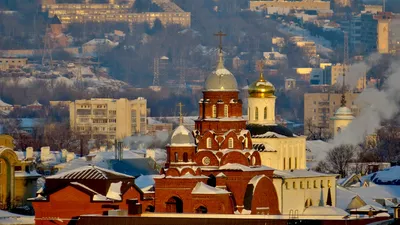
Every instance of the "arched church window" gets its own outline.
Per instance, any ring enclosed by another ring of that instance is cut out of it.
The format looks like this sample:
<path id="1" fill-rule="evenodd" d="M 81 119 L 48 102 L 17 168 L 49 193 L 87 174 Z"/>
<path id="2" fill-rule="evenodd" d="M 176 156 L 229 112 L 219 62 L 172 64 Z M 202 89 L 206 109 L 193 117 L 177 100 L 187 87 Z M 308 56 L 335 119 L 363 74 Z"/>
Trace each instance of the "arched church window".
<path id="1" fill-rule="evenodd" d="M 268 119 L 267 118 L 267 107 L 264 107 L 264 120 Z"/>
<path id="2" fill-rule="evenodd" d="M 310 183 L 311 182 L 307 181 L 307 189 L 310 189 Z"/>
<path id="3" fill-rule="evenodd" d="M 300 189 L 304 189 L 304 186 L 303 181 L 300 181 Z"/>
<path id="4" fill-rule="evenodd" d="M 207 140 L 207 148 L 211 148 L 212 144 L 212 141 L 210 137 L 208 137 Z"/>
<path id="5" fill-rule="evenodd" d="M 297 157 L 295 157 L 295 165 L 294 169 L 298 169 L 298 163 L 297 165 L 298 161 L 297 163 Z"/>
<path id="6" fill-rule="evenodd" d="M 256 165 L 256 157 L 253 156 L 252 159 L 252 165 Z"/>
<path id="7" fill-rule="evenodd" d="M 216 105 L 213 105 L 212 108 L 212 117 L 215 118 L 217 117 L 217 110 Z"/>
<path id="8" fill-rule="evenodd" d="M 283 170 L 287 169 L 286 168 L 286 158 L 283 158 Z"/>
<path id="9" fill-rule="evenodd" d="M 174 154 L 175 158 L 175 162 L 178 162 L 178 153 L 176 151 Z"/>
<path id="10" fill-rule="evenodd" d="M 255 120 L 258 120 L 258 107 L 256 107 L 255 110 Z"/>
<path id="11" fill-rule="evenodd" d="M 244 141 L 245 143 L 245 147 L 247 150 L 248 146 L 248 138 L 246 137 Z"/>
<path id="12" fill-rule="evenodd" d="M 224 117 L 229 117 L 229 112 L 228 109 L 229 111 L 228 105 L 224 105 Z"/>
<path id="13" fill-rule="evenodd" d="M 332 181 L 328 180 L 328 188 L 332 187 L 331 186 L 331 182 Z"/>
<path id="14" fill-rule="evenodd" d="M 290 156 L 289 161 L 289 166 L 288 164 L 290 170 L 291 168 L 292 170 L 292 159 L 291 161 L 292 158 Z"/>
<path id="15" fill-rule="evenodd" d="M 183 162 L 188 162 L 188 155 L 185 151 L 185 153 L 183 153 Z"/>
<path id="16" fill-rule="evenodd" d="M 321 180 L 321 185 L 320 183 L 321 188 L 324 188 L 325 187 L 324 184 L 323 180 Z"/>
<path id="17" fill-rule="evenodd" d="M 234 146 L 233 138 L 229 138 L 228 141 L 228 148 L 232 149 Z"/>
<path id="18" fill-rule="evenodd" d="M 201 214 L 206 214 L 208 210 L 207 209 L 205 206 L 200 206 L 196 209 L 196 213 Z"/>
<path id="19" fill-rule="evenodd" d="M 318 188 L 317 183 L 317 182 L 318 181 L 314 180 L 314 188 Z"/>

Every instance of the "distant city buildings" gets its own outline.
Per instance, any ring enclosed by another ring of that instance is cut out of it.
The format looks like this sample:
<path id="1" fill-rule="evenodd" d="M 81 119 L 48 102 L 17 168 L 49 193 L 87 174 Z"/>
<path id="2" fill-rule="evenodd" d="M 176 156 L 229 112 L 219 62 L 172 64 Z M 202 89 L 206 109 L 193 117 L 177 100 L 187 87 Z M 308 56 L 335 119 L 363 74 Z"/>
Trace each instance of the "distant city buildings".
<path id="1" fill-rule="evenodd" d="M 94 98 L 89 100 L 78 100 L 70 103 L 70 125 L 75 131 L 84 135 L 88 135 L 92 138 L 112 140 L 117 139 L 119 140 L 136 134 L 145 134 L 147 130 L 146 126 L 147 110 L 147 100 L 143 98 L 139 98 L 134 100 L 129 100 L 124 98 L 120 99 Z"/>
<path id="2" fill-rule="evenodd" d="M 266 10 L 270 7 L 284 8 L 298 10 L 329 10 L 330 8 L 330 2 L 328 1 L 310 0 L 302 1 L 298 1 L 276 0 L 263 1 L 257 0 L 250 0 L 250 10 Z"/>
<path id="3" fill-rule="evenodd" d="M 304 134 L 309 136 L 310 132 L 310 125 L 316 129 L 321 129 L 322 134 L 331 135 L 334 133 L 333 126 L 333 122 L 331 119 L 336 111 L 340 108 L 341 104 L 341 98 L 342 94 L 338 93 L 305 93 L 304 96 Z M 346 107 L 349 108 L 354 116 L 357 117 L 360 113 L 362 106 L 357 105 L 355 101 L 359 95 L 358 93 L 349 93 L 351 92 L 345 94 L 346 98 Z"/>
<path id="4" fill-rule="evenodd" d="M 190 12 L 185 12 L 173 2 L 169 0 L 152 0 L 151 2 L 157 5 L 163 12 L 154 12 L 134 13 L 130 11 L 133 6 L 132 1 L 127 4 L 116 4 L 114 0 L 110 0 L 108 4 L 104 4 L 92 3 L 88 0 L 84 3 L 80 4 L 59 4 L 52 1 L 43 3 L 41 8 L 43 12 L 48 12 L 50 18 L 57 15 L 63 24 L 94 22 L 127 22 L 131 24 L 147 22 L 152 25 L 156 19 L 159 19 L 163 25 L 177 24 L 186 27 L 190 27 L 191 21 Z"/>

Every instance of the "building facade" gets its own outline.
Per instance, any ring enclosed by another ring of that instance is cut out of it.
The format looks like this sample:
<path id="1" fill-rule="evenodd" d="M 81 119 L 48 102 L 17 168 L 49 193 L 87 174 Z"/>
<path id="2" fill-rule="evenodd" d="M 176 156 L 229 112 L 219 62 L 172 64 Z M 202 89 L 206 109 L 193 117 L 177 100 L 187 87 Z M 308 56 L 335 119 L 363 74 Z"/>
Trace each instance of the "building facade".
<path id="1" fill-rule="evenodd" d="M 269 82 L 265 80 L 261 71 L 260 78 L 249 86 L 248 90 L 249 94 L 248 101 L 248 123 L 247 128 L 250 132 L 252 137 L 253 146 L 260 154 L 262 165 L 274 168 L 274 177 L 273 181 L 279 197 L 279 207 L 282 214 L 302 214 L 309 206 L 335 206 L 336 202 L 335 198 L 336 194 L 335 179 L 336 174 L 326 174 L 308 171 L 306 165 L 306 137 L 294 135 L 288 128 L 276 124 L 275 117 L 275 87 Z M 258 115 L 259 108 L 261 113 Z"/>
<path id="2" fill-rule="evenodd" d="M 378 21 L 377 29 L 378 37 L 377 48 L 379 53 L 384 54 L 397 54 L 400 50 L 400 16 L 397 14 L 395 14 L 388 12 L 377 13 L 374 18 Z"/>
<path id="3" fill-rule="evenodd" d="M 328 136 L 333 135 L 333 122 L 330 118 L 334 116 L 334 112 L 335 112 L 340 108 L 341 100 L 341 93 L 306 93 L 304 96 L 304 135 L 310 135 L 310 129 L 319 129 Z M 355 100 L 358 98 L 358 93 L 349 93 L 345 93 L 347 101 L 345 106 L 350 109 L 355 117 L 359 115 L 364 105 L 357 105 Z"/>
<path id="4" fill-rule="evenodd" d="M 163 12 L 154 12 L 134 13 L 130 12 L 133 5 L 132 3 L 124 4 L 116 4 L 113 2 L 106 4 L 100 4 L 87 2 L 82 4 L 42 4 L 42 12 L 48 12 L 50 18 L 57 15 L 63 24 L 93 22 L 127 22 L 131 24 L 147 22 L 152 25 L 156 19 L 159 19 L 163 25 L 167 25 L 176 24 L 185 27 L 190 27 L 191 21 L 191 16 L 190 12 L 185 12 L 173 2 L 169 0 L 152 0 L 151 2 L 157 5 Z"/>
<path id="5" fill-rule="evenodd" d="M 251 0 L 250 3 L 250 10 L 265 10 L 270 7 L 283 8 L 285 8 L 297 10 L 329 10 L 330 8 L 330 2 L 326 1 L 313 0 L 297 1 L 278 0 L 272 1 L 274 0 L 265 1 L 255 0 Z"/>
<path id="6" fill-rule="evenodd" d="M 89 100 L 79 100 L 70 103 L 69 107 L 70 111 L 70 124 L 71 128 L 80 133 L 89 135 L 93 138 L 101 137 L 110 140 L 119 139 L 138 134 L 145 134 L 147 131 L 146 127 L 147 109 L 147 100 L 143 98 L 139 98 L 134 100 L 123 99 L 98 99 L 94 98 Z"/>

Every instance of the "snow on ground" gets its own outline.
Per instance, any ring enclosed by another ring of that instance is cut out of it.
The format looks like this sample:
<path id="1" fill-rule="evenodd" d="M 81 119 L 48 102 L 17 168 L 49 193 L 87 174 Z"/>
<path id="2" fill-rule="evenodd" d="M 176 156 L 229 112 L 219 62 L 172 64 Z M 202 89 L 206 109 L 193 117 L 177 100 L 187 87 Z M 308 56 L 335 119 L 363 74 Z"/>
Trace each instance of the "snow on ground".
<path id="1" fill-rule="evenodd" d="M 320 37 L 312 36 L 309 31 L 301 28 L 293 24 L 289 25 L 279 25 L 278 27 L 278 31 L 279 31 L 286 34 L 298 36 L 303 36 L 307 41 L 311 41 L 315 42 L 317 50 L 318 53 L 325 56 L 325 57 L 329 57 L 329 54 L 333 52 L 332 47 L 330 41 L 327 40 L 322 37 Z"/>
<path id="2" fill-rule="evenodd" d="M 35 224 L 34 216 L 28 216 L 11 213 L 6 211 L 0 210 L 0 224 L 8 224 L 12 225 L 15 224 Z"/>

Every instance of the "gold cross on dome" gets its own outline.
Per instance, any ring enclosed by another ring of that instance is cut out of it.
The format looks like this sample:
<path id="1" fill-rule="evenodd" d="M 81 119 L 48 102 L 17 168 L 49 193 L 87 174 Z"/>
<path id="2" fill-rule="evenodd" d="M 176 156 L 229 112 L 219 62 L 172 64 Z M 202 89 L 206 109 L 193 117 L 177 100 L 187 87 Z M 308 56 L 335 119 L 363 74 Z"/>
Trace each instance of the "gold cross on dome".
<path id="1" fill-rule="evenodd" d="M 218 36 L 219 38 L 219 47 L 221 53 L 222 51 L 222 39 L 225 35 L 226 36 L 228 35 L 226 34 L 221 31 L 217 32 L 219 33 L 214 34 L 214 36 Z"/>
<path id="2" fill-rule="evenodd" d="M 264 66 L 265 65 L 264 60 L 260 59 L 262 60 L 258 60 L 257 63 L 257 69 L 260 71 L 258 72 L 263 72 Z"/>
<path id="3" fill-rule="evenodd" d="M 183 123 L 183 116 L 182 109 L 184 105 L 180 102 L 180 103 L 176 105 L 179 107 L 179 120 L 181 126 Z"/>

